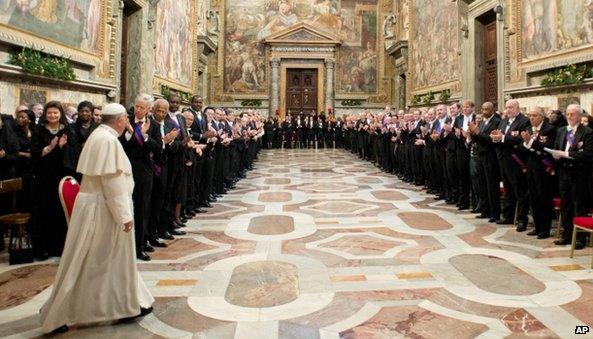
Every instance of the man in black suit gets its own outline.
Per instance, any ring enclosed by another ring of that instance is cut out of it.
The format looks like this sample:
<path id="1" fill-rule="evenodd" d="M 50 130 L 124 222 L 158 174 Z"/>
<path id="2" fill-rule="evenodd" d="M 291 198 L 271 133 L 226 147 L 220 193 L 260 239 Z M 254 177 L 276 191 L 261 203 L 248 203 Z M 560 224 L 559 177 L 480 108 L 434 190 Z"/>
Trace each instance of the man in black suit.
<path id="1" fill-rule="evenodd" d="M 517 212 L 516 218 L 517 222 L 516 228 L 519 233 L 526 230 L 528 220 L 529 200 L 527 187 L 525 151 L 522 146 L 523 140 L 521 136 L 522 132 L 527 130 L 531 125 L 529 119 L 519 111 L 519 104 L 517 100 L 511 99 L 505 103 L 506 118 L 501 121 L 499 128 L 491 133 L 493 141 L 499 143 L 501 170 L 507 191 L 503 208 L 503 219 L 498 222 L 498 224 L 512 224 L 515 219 L 515 209 Z"/>
<path id="2" fill-rule="evenodd" d="M 153 182 L 151 199 L 149 229 L 149 235 L 153 236 L 157 234 L 158 238 L 169 240 L 175 239 L 169 232 L 169 226 L 167 212 L 164 207 L 167 202 L 167 185 L 168 173 L 167 158 L 168 154 L 167 149 L 171 146 L 175 139 L 179 134 L 180 130 L 166 123 L 165 119 L 169 110 L 169 103 L 163 99 L 159 99 L 154 102 L 153 109 L 153 119 L 151 122 L 156 128 L 149 130 L 153 139 L 162 141 L 160 152 L 153 154 Z"/>
<path id="3" fill-rule="evenodd" d="M 481 111 L 483 119 L 478 126 L 473 122 L 469 126 L 472 141 L 475 141 L 475 149 L 477 154 L 478 170 L 478 175 L 480 183 L 480 190 L 477 192 L 483 204 L 478 218 L 489 218 L 489 223 L 497 222 L 500 218 L 501 210 L 499 192 L 500 173 L 496 149 L 497 144 L 493 142 L 490 136 L 491 132 L 498 128 L 501 119 L 494 111 L 494 105 L 490 102 L 485 102 L 482 106 Z"/>
<path id="4" fill-rule="evenodd" d="M 470 192 L 471 187 L 470 168 L 470 150 L 467 145 L 463 132 L 469 133 L 469 125 L 475 121 L 475 104 L 471 101 L 467 100 L 462 103 L 462 115 L 456 122 L 454 128 L 457 145 L 456 150 L 458 175 L 459 197 L 457 205 L 459 210 L 464 210 L 469 208 Z"/>
<path id="5" fill-rule="evenodd" d="M 138 259 L 145 260 L 151 260 L 146 252 L 154 252 L 153 246 L 166 247 L 164 243 L 158 240 L 156 232 L 149 232 L 150 209 L 153 184 L 153 174 L 154 155 L 162 152 L 162 142 L 158 135 L 158 127 L 150 122 L 147 115 L 153 103 L 153 98 L 147 94 L 141 94 L 136 98 L 134 106 L 134 113 L 129 119 L 129 123 L 124 134 L 119 138 L 131 163 L 134 182 L 133 200 L 134 210 L 134 227 L 136 242 L 136 254 Z"/>
<path id="6" fill-rule="evenodd" d="M 591 200 L 589 185 L 592 176 L 593 154 L 593 130 L 581 124 L 581 118 L 583 111 L 580 105 L 573 104 L 567 107 L 566 118 L 569 125 L 559 129 L 555 140 L 553 156 L 557 161 L 559 176 L 563 238 L 554 242 L 558 245 L 570 244 L 573 231 L 573 216 L 587 216 L 589 204 Z M 577 239 L 575 249 L 584 249 L 586 239 L 581 234 Z"/>
<path id="7" fill-rule="evenodd" d="M 461 105 L 456 102 L 449 106 L 449 109 L 451 122 L 443 126 L 443 136 L 442 138 L 445 145 L 446 179 L 450 190 L 450 194 L 446 201 L 447 204 L 457 204 L 459 197 L 458 172 L 457 165 L 457 158 L 456 154 L 457 144 L 456 138 L 454 133 L 453 126 L 463 124 L 457 120 L 462 119 L 460 113 Z"/>
<path id="8" fill-rule="evenodd" d="M 450 200 L 451 192 L 449 185 L 446 179 L 447 175 L 446 160 L 446 145 L 444 133 L 444 128 L 446 125 L 450 125 L 452 120 L 447 115 L 447 106 L 443 104 L 439 104 L 436 109 L 437 119 L 435 123 L 436 125 L 432 134 L 432 137 L 434 141 L 434 151 L 433 155 L 434 171 L 433 175 L 436 183 L 438 196 L 437 199 L 442 200 Z"/>
<path id="9" fill-rule="evenodd" d="M 523 146 L 528 150 L 527 155 L 527 174 L 530 204 L 534 222 L 535 229 L 527 234 L 531 236 L 536 236 L 540 239 L 544 239 L 550 237 L 550 232 L 553 210 L 553 192 L 552 187 L 554 171 L 553 164 L 553 160 L 550 154 L 545 151 L 544 148 L 553 149 L 557 131 L 556 127 L 545 121 L 545 115 L 542 108 L 536 106 L 530 110 L 528 116 L 532 125 L 528 130 L 521 133 L 523 140 Z"/>
<path id="10" fill-rule="evenodd" d="M 179 111 L 181 99 L 178 94 L 174 93 L 169 96 L 169 111 L 165 119 L 165 130 L 179 130 L 177 137 L 166 146 L 165 151 L 167 154 L 167 186 L 166 201 L 164 209 L 166 215 L 163 219 L 168 225 L 168 230 L 171 235 L 183 235 L 187 233 L 178 229 L 180 225 L 176 224 L 176 210 L 181 201 L 186 189 L 183 185 L 186 184 L 184 175 L 185 159 L 185 147 L 189 140 L 185 126 L 185 120 Z"/>

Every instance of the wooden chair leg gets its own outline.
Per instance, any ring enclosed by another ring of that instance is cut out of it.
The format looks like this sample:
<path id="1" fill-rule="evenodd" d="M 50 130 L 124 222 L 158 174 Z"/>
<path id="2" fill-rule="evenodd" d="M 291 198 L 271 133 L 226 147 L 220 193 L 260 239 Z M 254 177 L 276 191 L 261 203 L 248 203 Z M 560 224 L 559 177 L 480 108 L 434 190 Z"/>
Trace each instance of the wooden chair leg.
<path id="1" fill-rule="evenodd" d="M 573 231 L 571 245 L 570 256 L 568 257 L 573 258 L 574 254 L 575 246 L 576 242 L 577 232 L 578 232 L 576 227 L 573 227 Z"/>

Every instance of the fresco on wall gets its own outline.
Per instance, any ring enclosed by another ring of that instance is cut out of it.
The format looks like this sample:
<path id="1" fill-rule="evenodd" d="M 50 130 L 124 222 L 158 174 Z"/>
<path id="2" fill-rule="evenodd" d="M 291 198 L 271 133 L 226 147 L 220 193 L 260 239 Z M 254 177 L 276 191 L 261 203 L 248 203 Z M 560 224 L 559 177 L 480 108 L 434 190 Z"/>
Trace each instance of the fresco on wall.
<path id="1" fill-rule="evenodd" d="M 101 0 L 0 0 L 0 23 L 11 26 L 31 33 L 40 37 L 49 39 L 97 55 L 100 51 L 101 17 Z"/>
<path id="2" fill-rule="evenodd" d="M 159 34 L 156 35 L 156 75 L 167 80 L 189 87 L 191 86 L 192 78 L 192 57 L 193 53 L 192 38 L 192 13 L 194 13 L 193 0 L 159 0 L 157 7 L 157 23 L 156 30 Z"/>
<path id="3" fill-rule="evenodd" d="M 593 0 L 523 0 L 522 4 L 521 13 L 523 49 L 524 58 L 532 58 L 559 51 L 577 47 L 593 43 Z"/>
<path id="4" fill-rule="evenodd" d="M 456 2 L 437 0 L 414 0 L 413 5 L 410 31 L 412 44 L 412 82 L 414 90 L 435 86 L 459 79 L 460 75 L 460 61 L 458 53 L 459 45 L 458 10 Z"/>
<path id="5" fill-rule="evenodd" d="M 376 91 L 376 74 L 361 77 L 360 72 L 376 72 L 376 60 L 369 60 L 372 52 L 376 57 L 377 45 L 377 1 L 332 0 L 226 0 L 225 51 L 225 71 L 224 86 L 225 92 L 236 93 L 264 93 L 267 87 L 264 39 L 300 22 L 304 22 L 341 39 L 344 43 L 341 51 L 346 58 L 347 63 L 338 62 L 338 70 L 343 69 L 348 78 L 339 84 L 342 90 L 350 92 L 361 92 Z M 351 66 L 357 66 L 356 70 L 350 75 Z M 352 85 L 348 79 L 355 79 L 356 83 Z"/>

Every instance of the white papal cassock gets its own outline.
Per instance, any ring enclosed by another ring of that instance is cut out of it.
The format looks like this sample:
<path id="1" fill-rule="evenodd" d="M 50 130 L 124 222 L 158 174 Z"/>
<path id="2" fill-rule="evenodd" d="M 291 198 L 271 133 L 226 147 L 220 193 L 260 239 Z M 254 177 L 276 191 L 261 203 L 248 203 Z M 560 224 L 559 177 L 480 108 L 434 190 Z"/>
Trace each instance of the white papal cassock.
<path id="1" fill-rule="evenodd" d="M 138 273 L 136 263 L 134 231 L 123 232 L 123 223 L 133 220 L 132 195 L 134 185 L 130 163 L 118 139 L 117 132 L 109 126 L 101 125 L 89 137 L 80 156 L 77 171 L 83 175 L 80 191 L 76 199 L 70 222 L 64 250 L 58 269 L 51 296 L 41 310 L 42 331 L 46 333 L 65 325 L 94 323 L 119 319 L 138 315 L 141 307 L 150 307 L 154 300 Z"/>

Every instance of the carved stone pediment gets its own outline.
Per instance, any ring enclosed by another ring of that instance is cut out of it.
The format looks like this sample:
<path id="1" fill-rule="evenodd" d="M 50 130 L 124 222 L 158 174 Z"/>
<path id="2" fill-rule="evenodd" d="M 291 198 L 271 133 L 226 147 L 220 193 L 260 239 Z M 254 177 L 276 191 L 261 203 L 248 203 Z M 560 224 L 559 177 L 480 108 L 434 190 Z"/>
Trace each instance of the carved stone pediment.
<path id="1" fill-rule="evenodd" d="M 288 45 L 303 44 L 312 45 L 335 46 L 340 45 L 341 41 L 336 37 L 329 33 L 320 30 L 306 23 L 301 22 L 286 28 L 273 34 L 266 38 L 265 43 L 271 45 Z"/>

